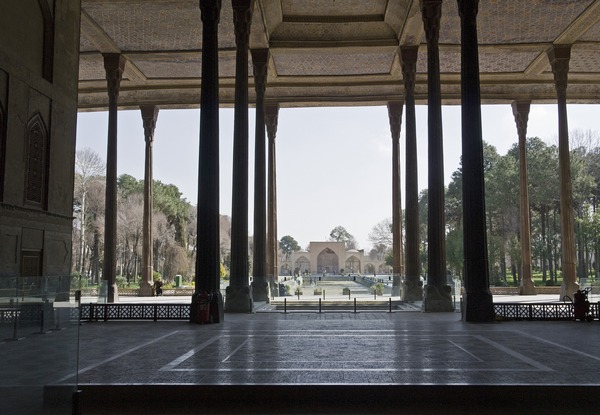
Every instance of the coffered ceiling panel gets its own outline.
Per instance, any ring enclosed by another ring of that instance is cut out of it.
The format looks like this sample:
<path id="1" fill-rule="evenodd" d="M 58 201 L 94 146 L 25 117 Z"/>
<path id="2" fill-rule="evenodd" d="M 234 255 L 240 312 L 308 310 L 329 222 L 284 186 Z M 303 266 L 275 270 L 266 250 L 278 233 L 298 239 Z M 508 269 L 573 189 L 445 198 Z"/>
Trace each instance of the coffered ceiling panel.
<path id="1" fill-rule="evenodd" d="M 395 50 L 384 52 L 371 52 L 343 53 L 334 51 L 327 53 L 274 53 L 275 66 L 278 76 L 323 76 L 346 75 L 385 74 L 389 74 L 395 54 Z"/>
<path id="2" fill-rule="evenodd" d="M 363 0 L 281 0 L 281 7 L 284 15 L 299 16 L 326 17 L 355 16 L 380 15 L 383 16 L 388 0 L 371 0 L 367 1 Z"/>
<path id="3" fill-rule="evenodd" d="M 249 38 L 249 49 L 268 48 L 271 56 L 268 67 L 266 97 L 284 106 L 377 105 L 404 98 L 401 67 L 398 51 L 401 46 L 419 46 L 416 83 L 417 102 L 424 103 L 427 99 L 427 55 L 420 0 L 255 0 Z M 119 101 L 122 108 L 151 103 L 170 108 L 198 106 L 201 86 L 202 24 L 198 0 L 82 0 L 80 55 L 79 103 L 81 111 L 106 109 L 106 85 L 102 53 L 122 53 L 127 62 Z M 572 45 L 568 94 L 569 102 L 597 102 L 600 82 L 600 0 L 480 0 L 477 20 L 482 103 L 509 102 L 515 99 L 530 99 L 534 102 L 551 102 L 555 99 L 554 82 L 546 52 L 554 45 Z M 456 0 L 445 0 L 442 4 L 439 45 L 443 104 L 460 103 L 460 21 Z M 232 107 L 235 94 L 236 45 L 231 0 L 222 0 L 218 31 L 220 104 Z M 250 102 L 254 99 L 252 60 L 249 53 L 248 69 Z"/>

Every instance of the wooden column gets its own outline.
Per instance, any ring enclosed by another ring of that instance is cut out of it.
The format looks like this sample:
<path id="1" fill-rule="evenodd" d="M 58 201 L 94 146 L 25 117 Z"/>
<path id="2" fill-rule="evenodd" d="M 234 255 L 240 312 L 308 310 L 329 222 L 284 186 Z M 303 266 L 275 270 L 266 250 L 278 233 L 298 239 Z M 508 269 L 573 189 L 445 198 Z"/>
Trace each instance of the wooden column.
<path id="1" fill-rule="evenodd" d="M 531 249 L 531 236 L 530 215 L 528 189 L 527 154 L 527 145 L 526 138 L 530 101 L 516 101 L 512 103 L 512 109 L 517 128 L 519 148 L 519 169 L 520 191 L 520 232 L 521 254 L 521 278 L 520 295 L 536 295 L 536 290 L 532 278 Z"/>
<path id="2" fill-rule="evenodd" d="M 195 287 L 190 312 L 190 321 L 198 323 L 205 322 L 198 314 L 198 300 L 204 301 L 208 296 L 211 300 L 209 322 L 218 323 L 223 321 L 223 298 L 220 291 L 220 223 L 219 200 L 219 96 L 218 73 L 218 27 L 220 16 L 221 0 L 204 0 L 199 3 L 202 22 L 202 76 L 200 124 L 197 219 L 197 252 L 195 266 Z"/>
<path id="3" fill-rule="evenodd" d="M 406 153 L 405 162 L 405 179 L 406 183 L 405 192 L 405 220 L 406 224 L 405 235 L 406 244 L 405 251 L 405 277 L 402 292 L 402 301 L 421 301 L 423 297 L 422 284 L 420 280 L 419 235 L 418 181 L 417 148 L 415 104 L 414 90 L 415 86 L 416 66 L 418 51 L 418 46 L 404 46 L 399 49 L 405 92 L 405 136 L 406 144 L 405 149 Z"/>
<path id="4" fill-rule="evenodd" d="M 269 287 L 267 280 L 266 233 L 267 233 L 266 214 L 266 151 L 265 128 L 265 94 L 269 53 L 269 49 L 255 49 L 251 51 L 252 55 L 256 98 L 255 145 L 254 203 L 254 245 L 252 293 L 254 301 L 268 302 L 270 298 Z"/>
<path id="5" fill-rule="evenodd" d="M 393 265 L 392 296 L 400 296 L 400 280 L 403 273 L 403 266 L 402 225 L 401 188 L 400 157 L 400 150 L 399 141 L 401 129 L 403 102 L 389 102 L 387 106 L 392 140 L 392 226 L 393 247 L 392 249 Z"/>
<path id="6" fill-rule="evenodd" d="M 465 292 L 463 300 L 463 320 L 475 322 L 493 321 L 494 317 L 493 299 L 489 287 L 489 275 L 486 224 L 483 146 L 481 120 L 480 89 L 478 55 L 477 24 L 478 0 L 458 0 L 458 7 L 461 23 L 461 80 L 462 164 L 463 172 L 462 177 L 464 271 Z"/>
<path id="7" fill-rule="evenodd" d="M 119 89 L 126 60 L 119 54 L 104 54 L 104 65 L 106 73 L 109 101 L 108 110 L 109 108 L 107 148 L 106 181 L 105 206 L 104 258 L 103 265 L 103 283 L 107 286 L 106 299 L 108 303 L 118 302 L 118 291 L 116 283 L 116 258 L 117 236 L 117 136 L 118 102 Z"/>
<path id="8" fill-rule="evenodd" d="M 428 72 L 428 275 L 425 296 L 423 306 L 425 311 L 435 312 L 440 311 L 453 311 L 453 304 L 450 292 L 450 288 L 446 283 L 447 275 L 445 251 L 445 225 L 443 148 L 439 54 L 438 41 L 441 15 L 442 11 L 442 0 L 421 0 L 421 10 L 427 42 Z"/>
<path id="9" fill-rule="evenodd" d="M 576 279 L 576 263 L 574 233 L 574 226 L 571 177 L 570 170 L 570 161 L 566 96 L 570 55 L 571 45 L 554 45 L 548 52 L 548 56 L 553 72 L 557 94 L 558 116 L 559 160 L 560 196 L 560 210 L 562 249 L 562 269 L 563 281 L 560 293 L 561 300 L 566 295 L 572 298 L 574 293 L 579 289 Z"/>
<path id="10" fill-rule="evenodd" d="M 158 106 L 140 106 L 144 129 L 145 147 L 145 164 L 144 187 L 143 235 L 142 248 L 142 280 L 140 284 L 140 296 L 153 296 L 153 246 L 152 227 L 153 207 L 153 147 L 154 133 L 159 110 Z"/>
<path id="11" fill-rule="evenodd" d="M 277 205 L 276 182 L 276 144 L 275 140 L 276 136 L 279 107 L 279 104 L 270 104 L 265 106 L 265 114 L 268 139 L 268 207 L 267 211 L 268 219 L 267 250 L 267 260 L 268 264 L 267 268 L 269 285 L 270 283 L 273 295 L 278 295 L 278 248 L 277 225 Z"/>
<path id="12" fill-rule="evenodd" d="M 230 284 L 227 288 L 226 293 L 225 312 L 251 312 L 253 308 L 253 299 L 251 287 L 249 283 L 248 256 L 248 124 L 248 55 L 249 37 L 254 0 L 232 0 L 233 14 L 236 42 L 236 70 L 234 120 L 233 167 L 231 243 L 231 253 Z"/>

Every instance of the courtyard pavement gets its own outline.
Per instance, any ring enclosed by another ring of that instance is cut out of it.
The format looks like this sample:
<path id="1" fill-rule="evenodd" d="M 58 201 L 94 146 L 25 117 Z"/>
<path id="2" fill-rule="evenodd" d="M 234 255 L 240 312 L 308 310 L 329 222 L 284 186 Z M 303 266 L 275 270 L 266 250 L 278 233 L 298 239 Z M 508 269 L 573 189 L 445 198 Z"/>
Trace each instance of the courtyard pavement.
<path id="1" fill-rule="evenodd" d="M 404 402 L 418 399 L 421 403 L 413 413 L 475 413 L 485 408 L 484 413 L 560 413 L 600 413 L 600 322 L 511 322 L 476 324 L 462 322 L 459 313 L 382 312 L 342 313 L 277 313 L 226 314 L 223 324 L 195 325 L 185 322 L 116 322 L 83 324 L 80 331 L 79 385 L 87 399 L 88 413 L 110 413 L 100 410 L 103 399 L 124 403 L 140 392 L 131 385 L 144 385 L 145 390 L 165 397 L 175 413 L 195 413 L 188 407 L 167 399 L 198 394 L 198 386 L 207 394 L 215 386 L 214 394 L 233 400 L 248 400 L 248 407 L 230 408 L 222 413 L 265 413 L 264 402 L 270 393 L 288 397 L 289 405 L 278 405 L 272 413 L 308 413 L 312 410 L 294 412 L 297 405 L 304 406 L 311 393 L 326 393 L 319 401 L 328 402 L 342 396 L 349 405 L 340 404 L 332 413 L 386 413 Z M 384 402 L 353 412 L 362 401 L 352 402 L 359 396 Z M 439 394 L 440 402 L 446 402 L 443 412 L 430 401 Z M 255 410 L 249 409 L 257 394 L 263 396 Z M 474 404 L 474 387 L 484 388 Z M 293 405 L 295 395 L 306 396 Z M 202 402 L 210 402 L 211 396 L 204 396 Z M 125 406 L 120 406 L 122 413 L 128 413 Z M 61 381 L 74 381 L 66 376 Z M 342 390 L 326 388 L 342 386 Z M 513 404 L 506 406 L 506 398 Z"/>
<path id="2" fill-rule="evenodd" d="M 313 312 L 226 314 L 222 324 L 197 325 L 182 321 L 115 321 L 86 323 L 43 334 L 33 332 L 18 341 L 0 342 L 0 351 L 4 359 L 0 397 L 0 414 L 36 414 L 26 402 L 39 398 L 40 393 L 48 395 L 49 386 L 79 384 L 82 414 L 277 413 L 498 413 L 600 413 L 600 322 L 510 321 L 479 324 L 462 322 L 460 313 L 384 312 Z M 420 402 L 413 410 L 398 412 L 398 405 Z M 520 301 L 544 302 L 542 296 L 521 297 Z M 510 296 L 497 296 L 494 301 L 510 302 Z M 151 301 L 174 302 L 168 297 L 158 297 Z M 4 411 L 8 402 L 17 403 Z M 204 405 L 204 412 L 193 405 Z M 277 403 L 274 408 L 264 402 Z"/>

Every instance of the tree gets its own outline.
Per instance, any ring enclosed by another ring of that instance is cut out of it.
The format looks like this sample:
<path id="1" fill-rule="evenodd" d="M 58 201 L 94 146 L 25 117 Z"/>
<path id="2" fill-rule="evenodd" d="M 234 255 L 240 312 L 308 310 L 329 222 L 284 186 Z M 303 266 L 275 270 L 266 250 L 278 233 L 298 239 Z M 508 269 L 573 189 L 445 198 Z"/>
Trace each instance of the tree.
<path id="1" fill-rule="evenodd" d="M 538 213 L 538 217 L 532 220 L 532 225 L 536 225 L 535 229 L 532 228 L 532 253 L 539 253 L 542 272 L 542 278 L 545 282 L 549 272 L 550 279 L 554 277 L 553 243 L 557 239 L 553 237 L 554 230 L 550 223 L 551 213 L 559 208 L 559 175 L 558 150 L 556 146 L 550 146 L 537 137 L 528 137 L 526 144 L 529 186 L 529 195 L 530 207 L 534 212 Z M 514 145 L 509 152 L 518 161 L 518 148 Z"/>
<path id="2" fill-rule="evenodd" d="M 75 169 L 75 197 L 79 204 L 79 211 L 80 233 L 79 246 L 78 271 L 83 275 L 85 264 L 84 258 L 85 248 L 85 236 L 87 212 L 86 199 L 92 181 L 97 180 L 104 175 L 105 167 L 104 163 L 99 155 L 89 148 L 85 148 L 76 152 Z"/>
<path id="3" fill-rule="evenodd" d="M 122 266 L 128 282 L 129 282 L 132 275 L 135 283 L 138 272 L 138 261 L 140 254 L 139 249 L 141 245 L 143 230 L 143 195 L 139 193 L 133 193 L 126 197 L 120 195 L 117 206 L 118 224 L 117 228 L 118 238 L 118 243 L 121 248 Z"/>
<path id="4" fill-rule="evenodd" d="M 87 274 L 91 276 L 92 282 L 98 283 L 100 279 L 100 259 L 103 255 L 103 247 L 102 243 L 104 234 L 105 196 L 105 182 L 104 178 L 99 178 L 90 182 L 86 198 L 86 227 L 92 231 L 91 234 L 87 233 L 85 242 L 90 249 L 91 258 L 89 262 Z"/>
<path id="5" fill-rule="evenodd" d="M 296 240 L 292 237 L 288 235 L 284 236 L 283 236 L 279 242 L 279 247 L 286 257 L 286 261 L 289 257 L 289 256 L 292 252 L 300 250 L 300 247 Z"/>
<path id="6" fill-rule="evenodd" d="M 379 250 L 378 246 L 383 245 L 387 247 L 391 246 L 393 243 L 392 226 L 391 218 L 387 218 L 374 225 L 371 231 L 368 236 L 370 242 Z"/>
<path id="7" fill-rule="evenodd" d="M 170 225 L 174 227 L 175 235 L 174 233 L 175 240 L 180 246 L 186 246 L 186 239 L 185 235 L 186 223 L 189 219 L 189 211 L 191 206 L 187 200 L 181 197 L 182 195 L 177 186 L 170 184 L 164 184 L 157 180 L 153 180 L 153 201 L 155 209 L 162 211 L 167 217 Z M 143 187 L 143 181 L 139 181 L 141 182 Z"/>
<path id="8" fill-rule="evenodd" d="M 330 241 L 345 242 L 348 249 L 356 249 L 358 245 L 355 239 L 345 228 L 341 226 L 336 226 L 330 233 Z"/>

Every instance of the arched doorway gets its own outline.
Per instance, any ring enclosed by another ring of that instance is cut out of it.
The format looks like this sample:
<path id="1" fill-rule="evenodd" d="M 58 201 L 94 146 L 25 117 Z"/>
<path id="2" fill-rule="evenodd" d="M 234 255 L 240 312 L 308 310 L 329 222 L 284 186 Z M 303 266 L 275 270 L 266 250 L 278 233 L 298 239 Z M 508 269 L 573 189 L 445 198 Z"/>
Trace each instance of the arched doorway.
<path id="1" fill-rule="evenodd" d="M 352 256 L 346 260 L 345 267 L 345 272 L 348 273 L 360 273 L 361 271 L 361 267 L 360 269 L 361 264 L 359 259 L 355 256 Z"/>
<path id="2" fill-rule="evenodd" d="M 317 272 L 322 273 L 332 273 L 337 274 L 339 271 L 339 261 L 338 257 L 333 250 L 329 248 L 325 248 L 317 257 Z"/>
<path id="3" fill-rule="evenodd" d="M 302 274 L 306 271 L 310 271 L 310 261 L 304 256 L 302 256 L 296 260 L 295 263 L 294 269 L 298 269 L 300 273 L 301 274 Z"/>

